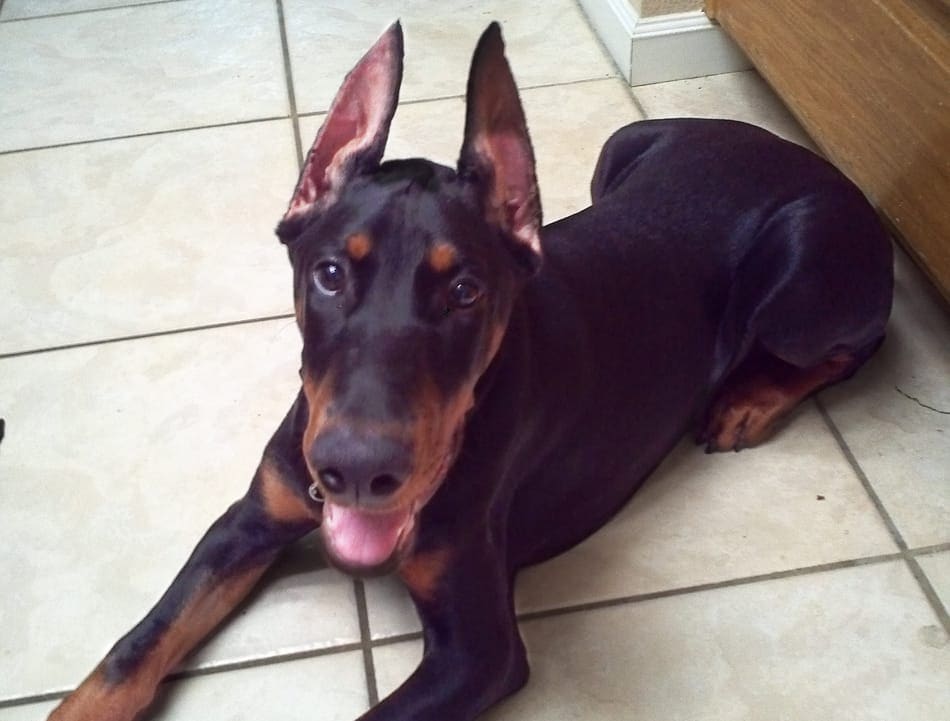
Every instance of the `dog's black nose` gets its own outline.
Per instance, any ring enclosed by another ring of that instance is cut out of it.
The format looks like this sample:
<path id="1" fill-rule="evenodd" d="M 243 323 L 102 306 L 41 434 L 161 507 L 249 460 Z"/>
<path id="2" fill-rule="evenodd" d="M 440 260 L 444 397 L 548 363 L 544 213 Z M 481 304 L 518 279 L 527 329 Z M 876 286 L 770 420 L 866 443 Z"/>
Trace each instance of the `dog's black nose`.
<path id="1" fill-rule="evenodd" d="M 410 446 L 402 441 L 383 435 L 364 434 L 338 425 L 321 433 L 314 439 L 310 449 L 311 467 L 315 469 L 322 485 L 331 498 L 340 502 L 353 503 L 370 506 L 385 501 L 402 487 L 411 469 L 412 459 Z"/>

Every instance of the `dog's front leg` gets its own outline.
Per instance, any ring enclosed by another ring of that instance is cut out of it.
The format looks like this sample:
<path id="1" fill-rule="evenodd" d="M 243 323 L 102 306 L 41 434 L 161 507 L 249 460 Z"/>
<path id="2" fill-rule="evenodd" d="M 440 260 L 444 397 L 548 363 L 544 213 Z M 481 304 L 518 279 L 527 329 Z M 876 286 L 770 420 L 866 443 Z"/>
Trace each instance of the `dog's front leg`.
<path id="1" fill-rule="evenodd" d="M 87 679 L 53 711 L 49 721 L 131 721 L 151 702 L 161 681 L 205 635 L 209 633 L 235 607 L 274 560 L 282 548 L 314 527 L 317 523 L 308 512 L 305 501 L 294 494 L 275 461 L 265 457 L 246 496 L 235 504 L 210 527 L 170 587 L 146 617 L 115 645 Z"/>
<path id="2" fill-rule="evenodd" d="M 362 717 L 362 721 L 469 721 L 498 701 L 522 687 L 527 680 L 528 670 L 525 649 L 518 631 L 512 600 L 511 583 L 504 560 L 487 548 L 457 554 L 449 547 L 415 554 L 402 568 L 400 574 L 410 590 L 424 627 L 424 656 L 419 666 L 401 687 Z"/>

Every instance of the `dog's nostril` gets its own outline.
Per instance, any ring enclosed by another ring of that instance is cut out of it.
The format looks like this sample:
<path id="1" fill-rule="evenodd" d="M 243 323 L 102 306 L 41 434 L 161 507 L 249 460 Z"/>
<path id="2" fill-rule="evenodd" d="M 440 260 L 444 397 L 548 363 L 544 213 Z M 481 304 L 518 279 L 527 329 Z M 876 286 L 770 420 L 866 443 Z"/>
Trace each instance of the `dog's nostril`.
<path id="1" fill-rule="evenodd" d="M 319 470 L 319 478 L 326 490 L 332 493 L 342 493 L 345 489 L 345 485 L 343 477 L 340 472 L 332 468 Z"/>
<path id="2" fill-rule="evenodd" d="M 370 484 L 370 491 L 373 495 L 380 496 L 386 496 L 391 495 L 397 491 L 402 484 L 396 477 L 388 474 L 384 474 L 374 477 Z"/>

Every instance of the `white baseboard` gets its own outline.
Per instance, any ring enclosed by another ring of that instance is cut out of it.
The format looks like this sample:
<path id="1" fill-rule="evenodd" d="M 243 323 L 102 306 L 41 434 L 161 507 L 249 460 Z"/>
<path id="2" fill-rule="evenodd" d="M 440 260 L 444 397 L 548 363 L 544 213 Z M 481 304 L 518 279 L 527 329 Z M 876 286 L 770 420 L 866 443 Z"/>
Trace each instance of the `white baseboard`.
<path id="1" fill-rule="evenodd" d="M 735 43 L 701 11 L 672 14 L 647 18 L 639 17 L 627 0 L 578 0 L 593 27 L 629 85 L 640 85 L 748 69 L 751 64 Z"/>

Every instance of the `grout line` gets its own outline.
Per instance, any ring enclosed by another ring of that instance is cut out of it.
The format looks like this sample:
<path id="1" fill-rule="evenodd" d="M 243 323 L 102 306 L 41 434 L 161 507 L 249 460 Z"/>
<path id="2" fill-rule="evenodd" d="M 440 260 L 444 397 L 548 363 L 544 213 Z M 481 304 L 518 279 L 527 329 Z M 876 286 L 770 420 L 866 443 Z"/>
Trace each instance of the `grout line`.
<path id="1" fill-rule="evenodd" d="M 175 672 L 166 677 L 162 683 L 166 683 L 215 674 L 261 667 L 282 663 L 315 658 L 360 650 L 362 645 L 359 641 L 345 644 L 302 651 L 291 652 L 234 662 L 228 662 Z"/>
<path id="2" fill-rule="evenodd" d="M 0 353 L 0 360 L 19 357 L 88 347 L 188 333 L 271 321 L 292 319 L 296 316 L 292 313 L 286 313 L 259 317 L 194 326 L 122 336 L 106 338 L 27 350 L 4 353 Z"/>
<path id="3" fill-rule="evenodd" d="M 944 542 L 927 546 L 909 549 L 908 554 L 914 557 L 936 554 L 941 552 L 950 551 L 950 542 Z"/>
<path id="4" fill-rule="evenodd" d="M 643 119 L 650 119 L 650 116 L 641 102 L 634 91 L 634 87 L 627 85 L 627 89 L 635 107 L 641 115 Z"/>
<path id="5" fill-rule="evenodd" d="M 40 703 L 59 700 L 63 698 L 72 691 L 68 691 L 64 691 L 40 693 L 22 697 L 15 697 L 4 699 L 0 699 L 0 710 Z"/>
<path id="6" fill-rule="evenodd" d="M 371 641 L 372 647 L 375 648 L 411 641 L 420 640 L 424 637 L 422 631 L 416 631 L 379 638 Z"/>
<path id="7" fill-rule="evenodd" d="M 524 613 L 518 615 L 519 621 L 530 621 L 582 612 L 638 603 L 646 601 L 682 596 L 769 581 L 786 579 L 839 570 L 883 563 L 903 559 L 902 554 L 893 553 L 834 562 L 738 578 L 628 596 Z"/>
<path id="8" fill-rule="evenodd" d="M 541 89 L 615 80 L 622 80 L 616 77 L 599 77 L 555 83 L 540 84 L 524 86 L 518 88 L 519 93 Z M 413 105 L 419 105 L 450 100 L 465 100 L 466 94 L 460 93 L 399 101 L 396 113 L 399 107 Z M 297 118 L 312 118 L 326 115 L 329 110 L 317 110 L 319 111 L 299 112 Z"/>
<path id="9" fill-rule="evenodd" d="M 464 100 L 465 94 L 452 94 L 447 95 L 409 100 L 401 100 L 397 106 L 397 114 L 399 107 L 407 105 L 413 105 L 438 102 L 446 100 L 459 99 Z M 324 116 L 328 114 L 328 108 L 321 110 L 298 113 L 298 118 L 311 118 L 320 116 Z"/>
<path id="10" fill-rule="evenodd" d="M 0 150 L 0 156 L 56 149 L 122 140 L 221 128 L 288 119 L 292 120 L 297 147 L 298 161 L 302 167 L 303 160 L 302 143 L 299 127 L 299 118 L 307 118 L 327 114 L 327 110 L 298 113 L 296 107 L 295 97 L 291 110 L 295 115 L 270 116 L 233 121 L 175 128 L 85 139 L 45 145 L 23 147 Z M 540 89 L 614 80 L 619 78 L 612 77 L 593 78 L 554 83 L 531 85 L 519 88 L 519 92 L 531 91 Z M 398 106 L 428 103 L 452 99 L 465 99 L 465 94 L 450 95 L 401 101 Z M 185 0 L 167 0 L 180 3 Z M 289 77 L 287 82 L 293 82 Z M 290 86 L 288 92 L 293 92 Z"/>
<path id="11" fill-rule="evenodd" d="M 285 116 L 274 116 L 193 126 L 144 132 L 65 142 L 41 146 L 37 146 L 0 150 L 0 156 L 85 145 L 130 139 L 149 137 L 183 132 L 187 132 L 221 128 L 289 119 Z"/>
<path id="12" fill-rule="evenodd" d="M 369 626 L 368 611 L 365 590 L 365 585 L 361 579 L 353 580 L 360 631 L 361 641 L 360 645 L 363 655 L 368 700 L 370 708 L 379 704 L 379 695 L 372 646 L 372 640 Z"/>
<path id="13" fill-rule="evenodd" d="M 586 78 L 560 82 L 543 83 L 520 86 L 517 89 L 519 93 L 549 88 L 619 80 L 616 76 L 600 76 L 598 77 Z M 464 100 L 467 97 L 465 93 L 454 94 L 401 101 L 398 105 L 408 105 L 421 104 L 445 100 L 456 99 Z"/>
<path id="14" fill-rule="evenodd" d="M 916 552 L 909 549 L 906 542 L 847 443 L 820 399 L 816 397 L 814 401 L 826 424 L 878 512 L 900 550 L 903 559 L 909 570 L 916 580 L 923 594 L 947 633 L 950 633 L 950 618 L 946 609 L 914 555 L 916 553 L 927 553 L 926 548 Z M 950 544 L 939 544 L 936 548 L 943 546 L 950 546 Z"/>
<path id="15" fill-rule="evenodd" d="M 600 76 L 559 82 L 542 83 L 520 86 L 517 88 L 519 92 L 549 88 L 556 87 L 577 85 L 596 82 L 621 81 L 623 79 L 615 75 Z"/>
<path id="16" fill-rule="evenodd" d="M 90 8 L 79 10 L 45 14 L 34 15 L 23 17 L 0 20 L 0 23 L 11 23 L 62 17 L 116 10 L 144 7 L 182 2 L 186 0 L 150 0 L 149 2 L 133 3 L 123 5 L 94 8 Z M 3 0 L 0 0 L 0 10 L 2 10 Z"/>
<path id="17" fill-rule="evenodd" d="M 950 616 L 942 601 L 932 585 L 924 570 L 919 564 L 916 558 L 906 555 L 905 560 L 910 570 L 941 623 L 946 633 L 950 635 Z"/>
<path id="18" fill-rule="evenodd" d="M 162 682 L 163 685 L 183 680 L 222 673 L 268 666 L 282 663 L 308 659 L 360 650 L 363 646 L 359 641 L 350 643 L 302 651 L 290 652 L 277 655 L 211 665 L 203 667 L 178 671 L 168 675 Z M 70 688 L 65 690 L 35 694 L 28 696 L 0 699 L 0 710 L 61 699 L 72 693 L 74 689 Z"/>
<path id="19" fill-rule="evenodd" d="M 276 5 L 281 43 L 283 61 L 288 98 L 290 117 L 293 129 L 295 146 L 299 171 L 303 166 L 303 153 L 293 78 L 292 67 L 287 36 L 285 16 L 283 5 L 283 0 L 276 0 Z"/>
<path id="20" fill-rule="evenodd" d="M 886 526 L 892 538 L 902 553 L 908 552 L 908 547 L 898 529 L 853 453 L 848 445 L 820 399 L 815 396 L 814 403 L 844 456 L 862 485 Z"/>
<path id="21" fill-rule="evenodd" d="M 652 600 L 683 596 L 715 590 L 753 584 L 761 582 L 806 576 L 814 574 L 878 564 L 901 560 L 905 557 L 900 553 L 891 553 L 833 562 L 725 580 L 601 600 L 521 613 L 517 615 L 519 622 L 527 622 L 552 617 L 633 604 Z M 372 641 L 373 647 L 377 647 L 415 640 L 422 638 L 422 632 L 412 632 L 378 639 Z"/>

